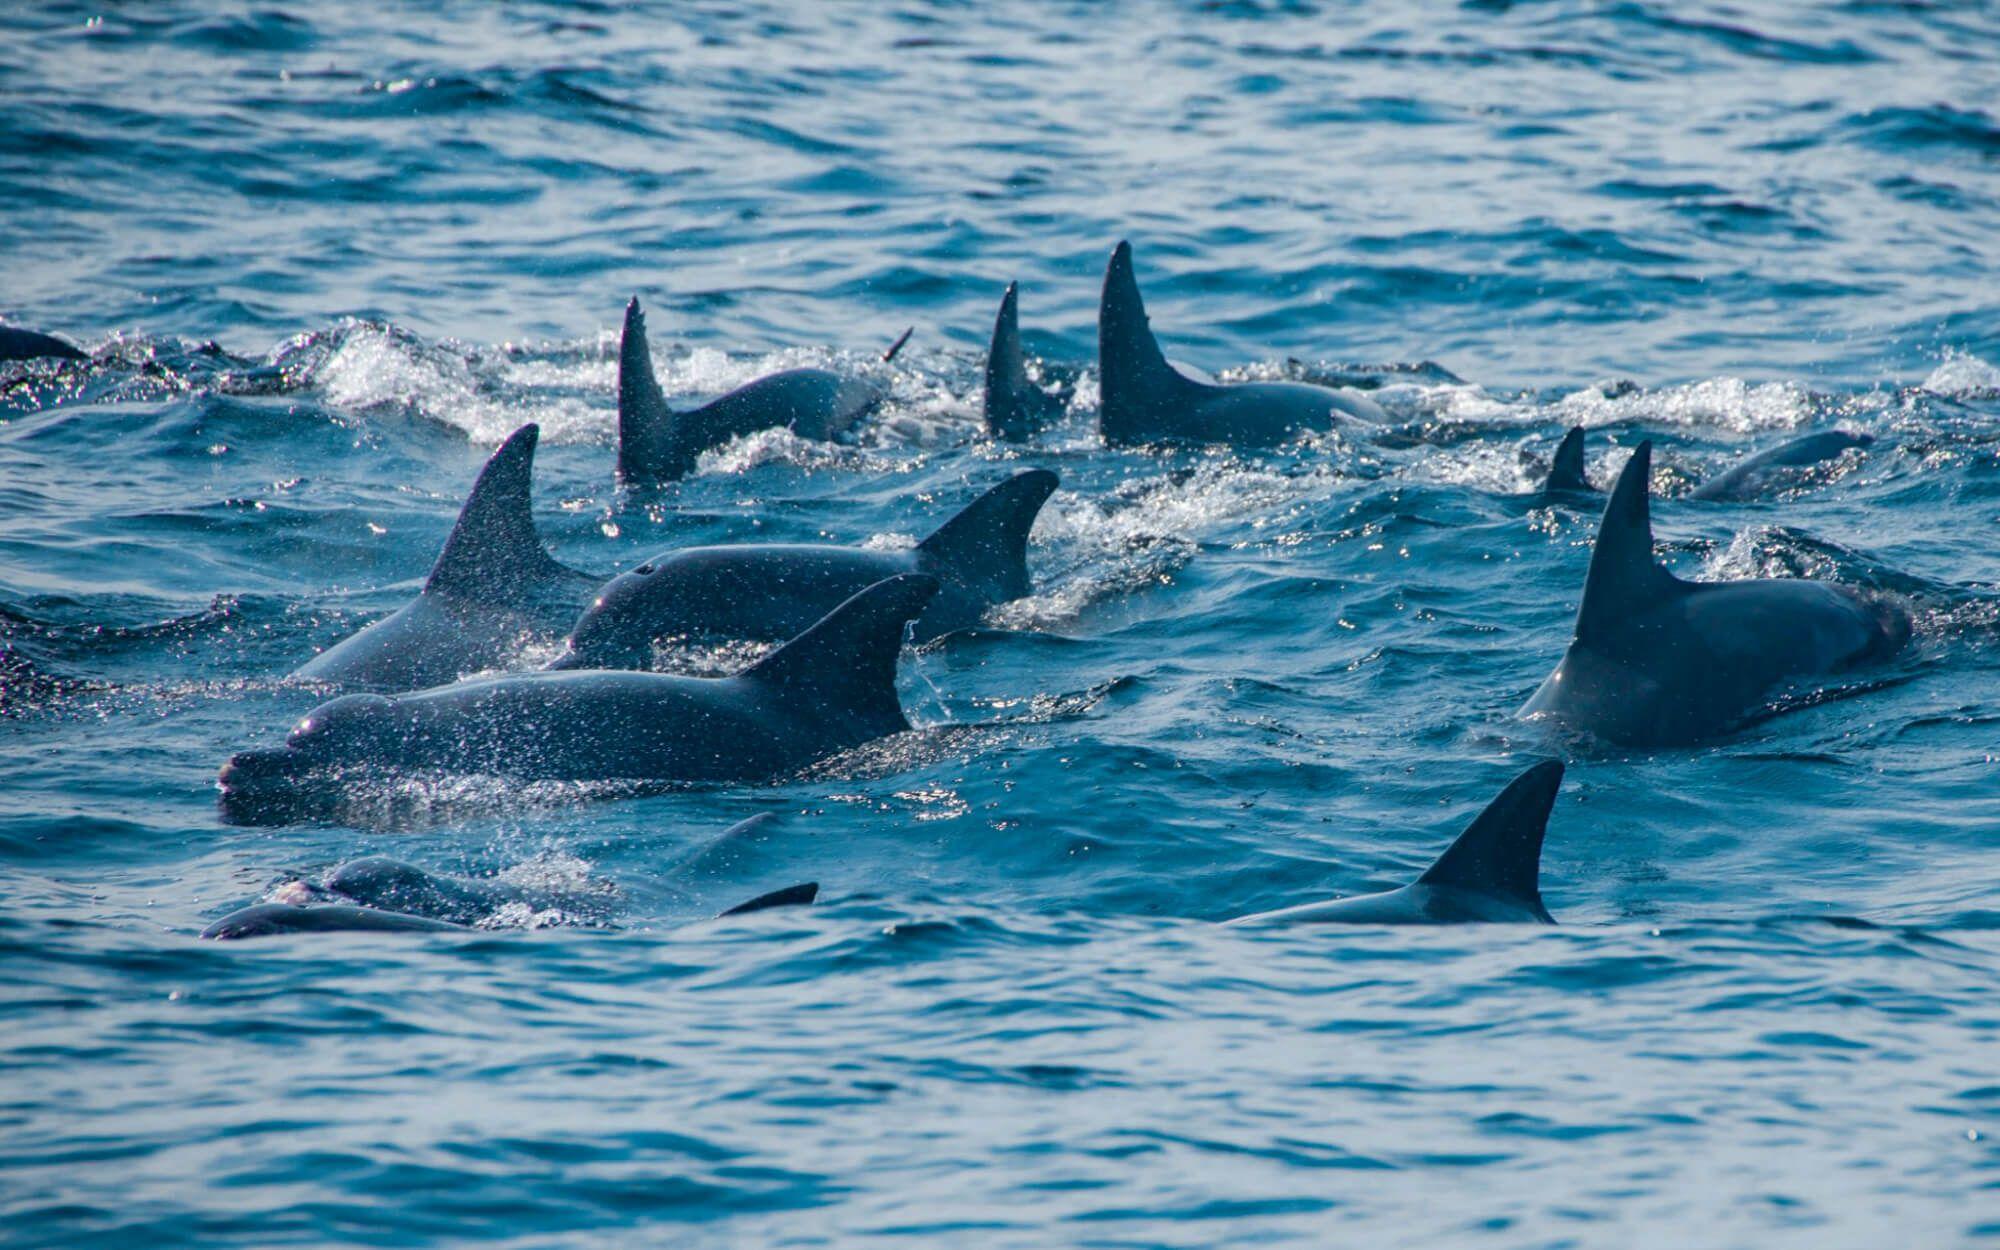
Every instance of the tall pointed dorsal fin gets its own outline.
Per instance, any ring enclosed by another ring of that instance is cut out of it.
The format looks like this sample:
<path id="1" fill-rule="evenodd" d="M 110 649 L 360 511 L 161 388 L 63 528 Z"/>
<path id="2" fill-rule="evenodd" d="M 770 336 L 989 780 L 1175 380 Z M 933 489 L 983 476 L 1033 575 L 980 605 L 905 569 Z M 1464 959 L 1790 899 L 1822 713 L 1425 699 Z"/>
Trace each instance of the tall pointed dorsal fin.
<path id="1" fill-rule="evenodd" d="M 1543 487 L 1548 492 L 1595 493 L 1595 489 L 1588 480 L 1585 461 L 1585 432 L 1582 426 L 1574 426 L 1567 432 L 1556 449 L 1551 467 Z"/>
<path id="2" fill-rule="evenodd" d="M 1044 469 L 1032 469 L 1017 474 L 989 489 L 922 542 L 919 549 L 940 573 L 948 570 L 957 580 L 968 585 L 993 588 L 1003 601 L 1030 594 L 1032 585 L 1026 562 L 1026 544 L 1037 515 L 1060 481 L 1055 473 Z"/>
<path id="3" fill-rule="evenodd" d="M 1542 910 L 1539 888 L 1539 864 L 1546 827 L 1565 769 L 1560 761 L 1544 761 L 1523 772 L 1492 801 L 1417 882 L 1421 885 L 1450 887 L 1497 896 Z"/>
<path id="4" fill-rule="evenodd" d="M 1605 508 L 1586 578 L 1577 620 L 1576 639 L 1585 644 L 1614 640 L 1622 623 L 1638 611 L 1676 592 L 1683 584 L 1654 560 L 1649 505 L 1652 443 L 1641 442 L 1621 472 Z"/>
<path id="5" fill-rule="evenodd" d="M 644 316 L 636 296 L 629 301 L 621 334 L 618 383 L 619 449 L 618 470 L 620 477 L 632 481 L 655 481 L 679 477 L 692 465 L 678 448 L 676 414 L 668 404 L 652 367 Z"/>
<path id="6" fill-rule="evenodd" d="M 1003 295 L 991 337 L 984 378 L 984 416 L 988 433 L 995 437 L 1013 440 L 1023 439 L 1032 434 L 1040 408 L 1047 406 L 1027 375 L 1018 324 L 1018 284 L 1010 282 Z"/>
<path id="7" fill-rule="evenodd" d="M 538 426 L 532 423 L 519 428 L 496 449 L 480 473 L 426 582 L 425 593 L 446 593 L 484 601 L 507 602 L 564 570 L 545 552 L 532 518 L 531 493 L 532 466 L 539 433 Z"/>
<path id="8" fill-rule="evenodd" d="M 1143 437 L 1148 410 L 1203 385 L 1184 376 L 1168 363 L 1151 329 L 1135 274 L 1130 243 L 1119 241 L 1108 263 L 1100 301 L 1099 350 L 1101 421 L 1108 436 Z"/>
<path id="9" fill-rule="evenodd" d="M 873 724 L 878 735 L 907 729 L 895 686 L 896 666 L 907 624 L 920 615 L 938 590 L 938 580 L 924 573 L 901 574 L 865 588 L 828 613 L 825 617 L 741 674 L 744 680 L 782 690 L 786 698 L 814 706 L 820 711 L 858 716 Z"/>

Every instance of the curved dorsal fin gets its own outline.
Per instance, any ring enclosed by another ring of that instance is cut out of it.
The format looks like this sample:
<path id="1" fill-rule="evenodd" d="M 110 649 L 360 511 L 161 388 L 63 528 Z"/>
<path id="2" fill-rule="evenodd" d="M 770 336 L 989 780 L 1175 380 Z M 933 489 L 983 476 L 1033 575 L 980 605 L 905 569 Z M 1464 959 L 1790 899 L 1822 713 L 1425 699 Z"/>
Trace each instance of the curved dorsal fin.
<path id="1" fill-rule="evenodd" d="M 532 466 L 539 430 L 532 422 L 511 434 L 488 459 L 428 577 L 423 593 L 446 593 L 484 601 L 506 602 L 564 572 L 543 548 L 531 514 Z"/>
<path id="2" fill-rule="evenodd" d="M 1492 895 L 1531 906 L 1546 919 L 1539 892 L 1539 863 L 1546 827 L 1565 769 L 1560 761 L 1544 761 L 1523 772 L 1492 801 L 1417 882 L 1424 885 L 1450 887 Z"/>
<path id="3" fill-rule="evenodd" d="M 1033 435 L 1043 409 L 1048 406 L 1045 397 L 1027 376 L 1018 323 L 1018 283 L 1009 282 L 1002 297 L 991 338 L 984 377 L 984 415 L 988 433 L 993 437 L 1017 441 Z"/>
<path id="4" fill-rule="evenodd" d="M 815 900 L 818 889 L 818 882 L 807 882 L 772 891 L 731 907 L 718 914 L 723 917 L 740 915 L 779 907 L 809 905 Z"/>
<path id="5" fill-rule="evenodd" d="M 1024 597 L 1033 589 L 1026 561 L 1026 543 L 1039 511 L 1058 485 L 1058 475 L 1045 469 L 1031 469 L 1017 474 L 986 491 L 919 544 L 919 550 L 935 563 L 930 567 L 951 570 L 955 580 L 968 585 L 993 588 L 1003 600 Z"/>
<path id="6" fill-rule="evenodd" d="M 1582 426 L 1575 426 L 1567 432 L 1556 449 L 1551 467 L 1543 486 L 1544 492 L 1595 493 L 1596 488 L 1591 485 L 1586 474 L 1585 455 L 1585 432 Z"/>
<path id="7" fill-rule="evenodd" d="M 1100 421 L 1107 437 L 1143 440 L 1147 432 L 1147 414 L 1164 403 L 1175 402 L 1185 391 L 1206 389 L 1203 384 L 1183 376 L 1168 362 L 1151 330 L 1134 271 L 1131 244 L 1120 240 L 1108 263 L 1101 296 L 1099 329 Z"/>
<path id="8" fill-rule="evenodd" d="M 907 624 L 922 613 L 939 588 L 936 577 L 911 572 L 889 578 L 865 588 L 828 613 L 825 617 L 741 674 L 743 680 L 781 689 L 785 698 L 825 714 L 861 718 L 878 736 L 907 729 L 895 685 L 896 666 Z"/>
<path id="9" fill-rule="evenodd" d="M 1610 640 L 1632 615 L 1681 589 L 1684 585 L 1654 560 L 1649 505 L 1652 443 L 1641 442 L 1621 472 L 1605 508 L 1585 583 L 1576 625 L 1576 640 L 1586 644 Z"/>
<path id="10" fill-rule="evenodd" d="M 657 481 L 682 475 L 693 462 L 678 446 L 676 413 L 668 404 L 653 369 L 643 313 L 635 296 L 628 303 L 621 334 L 618 383 L 619 444 L 618 476 L 631 481 Z"/>

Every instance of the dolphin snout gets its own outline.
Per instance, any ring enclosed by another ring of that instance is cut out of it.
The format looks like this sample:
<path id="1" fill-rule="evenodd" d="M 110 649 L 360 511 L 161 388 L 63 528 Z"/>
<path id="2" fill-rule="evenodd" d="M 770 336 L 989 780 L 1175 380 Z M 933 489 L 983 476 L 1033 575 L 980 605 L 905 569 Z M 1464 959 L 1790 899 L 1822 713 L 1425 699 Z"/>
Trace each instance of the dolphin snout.
<path id="1" fill-rule="evenodd" d="M 288 780 L 294 773 L 294 752 L 283 748 L 239 752 L 224 763 L 218 776 L 218 784 L 226 792 L 240 791 L 276 781 Z"/>

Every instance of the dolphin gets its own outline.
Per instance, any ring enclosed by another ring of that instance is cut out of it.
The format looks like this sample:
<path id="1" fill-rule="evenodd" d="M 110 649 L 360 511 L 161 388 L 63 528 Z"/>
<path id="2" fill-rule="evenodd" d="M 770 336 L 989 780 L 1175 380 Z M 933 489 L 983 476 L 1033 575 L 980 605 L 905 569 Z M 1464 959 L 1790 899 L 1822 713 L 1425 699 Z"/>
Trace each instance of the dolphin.
<path id="1" fill-rule="evenodd" d="M 1849 589 L 1806 579 L 1768 579 L 1705 583 L 1677 579 L 1654 559 L 1649 504 L 1651 441 L 1640 443 L 1621 474 L 1606 505 L 1584 586 L 1573 640 L 1559 664 L 1519 712 L 1524 718 L 1549 720 L 1621 747 L 1655 747 L 1691 744 L 1734 727 L 1782 682 L 1831 673 L 1887 659 L 1908 641 L 1909 617 L 1886 601 L 1867 601 Z"/>
<path id="2" fill-rule="evenodd" d="M 919 616 L 939 588 L 935 577 L 906 573 L 875 584 L 850 598 L 802 634 L 734 677 L 711 679 L 625 671 L 536 672 L 474 679 L 405 695 L 349 694 L 323 704 L 298 723 L 281 747 L 237 753 L 222 767 L 218 780 L 226 817 L 256 823 L 301 818 L 319 801 L 378 775 L 416 772 L 495 776 L 511 780 L 775 781 L 830 755 L 908 729 L 895 685 L 897 659 L 907 623 Z"/>
<path id="3" fill-rule="evenodd" d="M 473 932 L 474 925 L 373 907 L 342 904 L 301 905 L 288 903 L 269 903 L 250 906 L 226 915 L 200 932 L 201 939 L 230 940 L 311 932 Z M 790 906 L 809 905 L 816 899 L 818 884 L 809 882 L 765 893 L 717 914 L 721 918 Z"/>
<path id="4" fill-rule="evenodd" d="M 1065 406 L 1063 400 L 1038 388 L 1027 375 L 1018 324 L 1017 283 L 1007 284 L 995 321 L 984 376 L 984 417 L 988 436 L 1012 442 L 1026 441 L 1062 414 Z"/>
<path id="5" fill-rule="evenodd" d="M 678 479 L 692 472 L 701 453 L 739 436 L 770 428 L 787 427 L 806 439 L 829 440 L 845 432 L 882 402 L 883 394 L 871 384 L 816 368 L 792 368 L 755 380 L 699 408 L 677 412 L 669 406 L 652 367 L 643 314 L 636 296 L 627 306 L 622 333 L 619 366 L 619 479 L 631 485 L 655 484 Z"/>
<path id="6" fill-rule="evenodd" d="M 1575 426 L 1567 432 L 1557 447 L 1547 476 L 1540 491 L 1542 495 L 1594 495 L 1602 493 L 1587 479 L 1585 460 L 1585 432 L 1582 426 Z"/>
<path id="7" fill-rule="evenodd" d="M 67 342 L 45 333 L 8 326 L 0 326 L 0 362 L 32 360 L 42 358 L 53 358 L 65 360 L 87 360 L 87 354 Z"/>
<path id="8" fill-rule="evenodd" d="M 293 676 L 380 690 L 409 690 L 438 685 L 460 676 L 501 666 L 518 654 L 526 640 L 556 635 L 567 625 L 597 579 L 559 565 L 544 551 L 531 514 L 530 480 L 539 427 L 530 423 L 515 432 L 489 457 L 417 599 L 300 665 Z"/>
<path id="9" fill-rule="evenodd" d="M 1875 441 L 1873 435 L 1837 430 L 1807 434 L 1753 455 L 1721 474 L 1703 483 L 1689 494 L 1690 499 L 1708 501 L 1744 501 L 1757 497 L 1787 470 L 1798 470 L 1836 458 L 1851 448 L 1866 448 Z"/>
<path id="10" fill-rule="evenodd" d="M 1168 362 L 1152 333 L 1135 276 L 1129 242 L 1118 243 L 1107 266 L 1100 305 L 1100 424 L 1105 442 L 1115 445 L 1158 443 L 1203 444 L 1225 443 L 1250 447 L 1276 446 L 1305 431 L 1324 430 L 1358 421 L 1383 423 L 1388 417 L 1375 402 L 1355 392 L 1291 382 L 1256 382 L 1222 386 L 1194 379 Z"/>
<path id="11" fill-rule="evenodd" d="M 1496 922 L 1553 924 L 1539 893 L 1539 865 L 1545 830 L 1565 769 L 1559 761 L 1543 761 L 1526 770 L 1504 789 L 1415 883 L 1390 891 L 1297 906 L 1233 920 L 1234 925 L 1325 923 L 1403 925 Z"/>
<path id="12" fill-rule="evenodd" d="M 1023 471 L 989 489 L 913 549 L 873 550 L 848 546 L 753 544 L 688 548 L 654 557 L 606 583 L 572 629 L 566 653 L 550 665 L 554 669 L 647 667 L 654 639 L 682 636 L 773 641 L 793 637 L 857 591 L 900 573 L 922 573 L 936 578 L 941 590 L 919 620 L 914 637 L 921 641 L 976 624 L 988 607 L 1030 594 L 1032 586 L 1026 562 L 1026 543 L 1035 519 L 1059 481 L 1054 473 L 1038 469 Z"/>

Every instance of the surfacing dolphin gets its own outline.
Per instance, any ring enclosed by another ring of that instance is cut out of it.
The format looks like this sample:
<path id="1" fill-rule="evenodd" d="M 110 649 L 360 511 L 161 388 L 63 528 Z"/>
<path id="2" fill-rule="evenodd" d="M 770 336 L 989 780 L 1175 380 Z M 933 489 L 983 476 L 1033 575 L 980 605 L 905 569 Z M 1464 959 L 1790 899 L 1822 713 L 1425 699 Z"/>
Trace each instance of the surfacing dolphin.
<path id="1" fill-rule="evenodd" d="M 312 932 L 474 932 L 473 925 L 368 906 L 329 904 L 266 903 L 250 906 L 224 916 L 204 929 L 199 937 L 212 940 L 234 940 Z M 818 884 L 809 882 L 774 890 L 718 913 L 721 918 L 784 907 L 810 905 L 816 897 Z"/>
<path id="2" fill-rule="evenodd" d="M 636 296 L 627 306 L 621 338 L 618 391 L 619 433 L 618 476 L 627 484 L 642 485 L 674 481 L 693 471 L 701 453 L 737 437 L 770 428 L 788 428 L 803 438 L 828 441 L 845 432 L 882 401 L 882 393 L 871 384 L 817 368 L 794 368 L 759 378 L 698 408 L 677 412 L 669 406 L 653 370 L 643 314 Z"/>
<path id="3" fill-rule="evenodd" d="M 832 754 L 908 729 L 894 682 L 906 624 L 920 615 L 938 589 L 936 578 L 908 573 L 876 584 L 847 600 L 804 633 L 736 676 L 718 679 L 590 670 L 528 673 L 471 680 L 405 695 L 350 694 L 322 704 L 298 723 L 282 747 L 241 752 L 224 765 L 218 778 L 225 817 L 244 823 L 282 822 L 313 813 L 326 801 L 382 776 L 414 773 L 492 776 L 511 780 L 747 782 L 776 781 Z"/>
<path id="4" fill-rule="evenodd" d="M 1875 441 L 1873 435 L 1836 430 L 1806 434 L 1749 457 L 1723 473 L 1703 483 L 1689 494 L 1690 499 L 1709 501 L 1743 501 L 1755 498 L 1788 474 L 1837 458 L 1851 448 L 1866 448 Z"/>
<path id="5" fill-rule="evenodd" d="M 1539 865 L 1546 827 L 1565 769 L 1561 762 L 1547 761 L 1527 769 L 1499 794 L 1415 883 L 1395 890 L 1297 906 L 1229 921 L 1234 925 L 1329 923 L 1399 925 L 1473 923 L 1555 923 L 1543 905 L 1539 889 Z"/>
<path id="6" fill-rule="evenodd" d="M 1018 324 L 1017 283 L 1007 284 L 994 324 L 984 376 L 984 419 L 989 436 L 1013 442 L 1026 441 L 1060 416 L 1066 406 L 1061 398 L 1039 389 L 1027 374 Z"/>
<path id="7" fill-rule="evenodd" d="M 1021 472 L 988 490 L 913 549 L 879 550 L 833 545 L 750 544 L 689 548 L 658 555 L 606 583 L 575 624 L 565 653 L 551 669 L 647 667 L 654 640 L 681 636 L 772 641 L 793 637 L 858 591 L 900 573 L 922 573 L 938 579 L 939 592 L 918 622 L 914 637 L 920 641 L 977 624 L 987 607 L 1030 594 L 1032 586 L 1026 562 L 1026 543 L 1038 512 L 1057 486 L 1056 474 L 1038 469 Z"/>
<path id="8" fill-rule="evenodd" d="M 531 474 L 539 427 L 530 423 L 515 432 L 489 457 L 417 599 L 300 665 L 293 676 L 381 690 L 410 690 L 439 685 L 463 675 L 502 667 L 534 639 L 560 635 L 597 580 L 556 563 L 544 550 L 531 513 Z"/>
<path id="9" fill-rule="evenodd" d="M 1644 748 L 1691 744 L 1737 726 L 1780 683 L 1882 661 L 1899 651 L 1910 635 L 1910 619 L 1889 602 L 1865 600 L 1846 588 L 1798 578 L 1704 583 L 1677 579 L 1654 559 L 1649 506 L 1651 442 L 1642 442 L 1624 468 L 1605 508 L 1585 583 L 1573 640 L 1559 664 L 1519 712 L 1526 719 L 1547 719 L 1615 746 Z"/>
<path id="10" fill-rule="evenodd" d="M 67 342 L 48 334 L 10 326 L 0 326 L 0 362 L 19 361 L 46 358 L 69 360 L 87 360 L 87 354 Z"/>
<path id="11" fill-rule="evenodd" d="M 1212 444 L 1263 447 L 1279 445 L 1303 432 L 1330 429 L 1349 422 L 1386 422 L 1387 416 L 1375 402 L 1355 392 L 1292 382 L 1251 382 L 1224 386 L 1196 380 L 1169 363 L 1152 333 L 1134 272 L 1130 244 L 1121 240 L 1107 265 L 1100 306 L 1099 341 L 1101 430 L 1106 443 L 1117 445 L 1157 443 Z"/>

